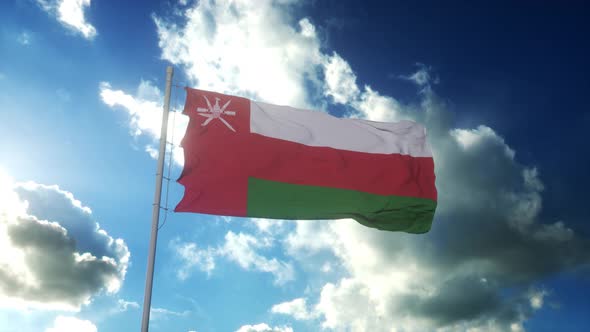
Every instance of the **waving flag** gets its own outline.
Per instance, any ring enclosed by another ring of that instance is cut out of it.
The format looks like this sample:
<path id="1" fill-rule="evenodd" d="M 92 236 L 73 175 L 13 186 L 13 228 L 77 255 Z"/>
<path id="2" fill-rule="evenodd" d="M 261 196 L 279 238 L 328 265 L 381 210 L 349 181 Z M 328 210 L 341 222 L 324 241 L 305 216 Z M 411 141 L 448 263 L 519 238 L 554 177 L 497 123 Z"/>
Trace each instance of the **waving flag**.
<path id="1" fill-rule="evenodd" d="M 288 219 L 331 219 L 352 218 L 364 225 L 382 230 L 424 233 L 430 229 L 436 206 L 434 163 L 423 126 L 411 121 L 388 123 L 334 117 L 326 113 L 252 101 L 244 98 L 188 88 L 184 114 L 191 118 L 182 144 L 185 157 L 184 168 L 178 182 L 185 186 L 185 193 L 175 212 L 195 212 L 218 215 Z"/>

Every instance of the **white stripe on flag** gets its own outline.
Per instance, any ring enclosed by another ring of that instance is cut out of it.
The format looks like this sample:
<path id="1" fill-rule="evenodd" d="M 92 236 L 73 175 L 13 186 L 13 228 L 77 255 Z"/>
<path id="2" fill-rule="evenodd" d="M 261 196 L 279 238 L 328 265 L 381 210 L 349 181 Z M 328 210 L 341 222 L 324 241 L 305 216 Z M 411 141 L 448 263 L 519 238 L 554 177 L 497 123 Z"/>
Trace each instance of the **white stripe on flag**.
<path id="1" fill-rule="evenodd" d="M 310 146 L 321 147 L 329 147 L 342 150 L 371 153 L 409 155 L 415 157 L 433 157 L 426 139 L 426 132 L 424 126 L 412 121 L 403 121 L 392 123 L 378 122 L 356 119 L 345 119 L 335 117 L 323 112 L 298 109 L 286 106 L 281 106 L 251 101 L 250 106 L 250 132 L 273 138 L 290 141 Z"/>

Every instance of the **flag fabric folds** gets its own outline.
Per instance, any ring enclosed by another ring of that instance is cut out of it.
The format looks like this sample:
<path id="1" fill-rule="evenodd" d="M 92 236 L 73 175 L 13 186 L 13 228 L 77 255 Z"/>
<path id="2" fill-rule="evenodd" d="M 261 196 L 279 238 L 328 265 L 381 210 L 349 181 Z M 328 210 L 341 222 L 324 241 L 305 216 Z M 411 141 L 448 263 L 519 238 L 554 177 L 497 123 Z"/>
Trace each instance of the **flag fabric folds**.
<path id="1" fill-rule="evenodd" d="M 253 101 L 245 98 L 186 88 L 187 96 L 184 112 L 189 118 L 189 124 L 182 142 L 185 159 L 184 168 L 178 182 L 185 186 L 185 193 L 175 212 L 194 212 L 219 215 L 284 219 L 332 219 L 351 218 L 366 226 L 383 230 L 422 233 L 430 230 L 437 203 L 433 157 L 427 141 L 424 127 L 412 121 L 388 123 L 338 118 L 323 112 L 305 110 Z"/>

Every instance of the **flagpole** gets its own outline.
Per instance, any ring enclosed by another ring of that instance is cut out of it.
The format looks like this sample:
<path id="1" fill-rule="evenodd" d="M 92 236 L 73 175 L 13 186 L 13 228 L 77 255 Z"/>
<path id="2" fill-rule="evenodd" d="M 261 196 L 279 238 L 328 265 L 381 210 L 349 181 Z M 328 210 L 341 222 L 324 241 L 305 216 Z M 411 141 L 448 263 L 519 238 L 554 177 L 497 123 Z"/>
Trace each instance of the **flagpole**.
<path id="1" fill-rule="evenodd" d="M 166 82 L 164 104 L 162 119 L 162 123 L 160 139 L 159 152 L 157 164 L 156 183 L 153 207 L 152 212 L 152 218 L 151 233 L 147 266 L 145 290 L 144 295 L 143 312 L 141 330 L 143 332 L 148 332 L 150 315 L 153 280 L 155 260 L 159 221 L 161 195 L 162 189 L 163 172 L 167 139 L 167 130 L 173 72 L 173 66 L 168 66 L 166 72 Z"/>

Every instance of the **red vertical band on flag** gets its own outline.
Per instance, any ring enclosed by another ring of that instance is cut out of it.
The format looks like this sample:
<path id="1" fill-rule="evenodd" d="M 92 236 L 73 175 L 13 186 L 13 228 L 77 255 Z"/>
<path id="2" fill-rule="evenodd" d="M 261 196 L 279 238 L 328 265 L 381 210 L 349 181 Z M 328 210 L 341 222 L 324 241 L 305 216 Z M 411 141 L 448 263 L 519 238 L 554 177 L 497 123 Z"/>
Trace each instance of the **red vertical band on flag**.
<path id="1" fill-rule="evenodd" d="M 204 213 L 238 216 L 245 216 L 247 205 L 247 176 L 244 171 L 244 165 L 239 162 L 242 153 L 239 153 L 250 134 L 250 101 L 244 98 L 193 89 L 186 88 L 187 96 L 183 114 L 189 116 L 189 122 L 187 130 L 181 144 L 184 149 L 185 163 L 183 171 L 178 181 L 185 186 L 185 193 L 183 198 L 177 206 L 175 211 L 192 211 Z M 227 102 L 229 103 L 222 112 L 217 114 Z"/>

